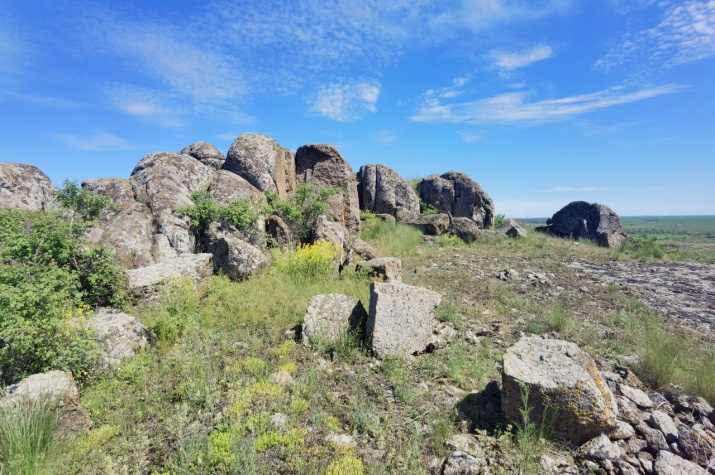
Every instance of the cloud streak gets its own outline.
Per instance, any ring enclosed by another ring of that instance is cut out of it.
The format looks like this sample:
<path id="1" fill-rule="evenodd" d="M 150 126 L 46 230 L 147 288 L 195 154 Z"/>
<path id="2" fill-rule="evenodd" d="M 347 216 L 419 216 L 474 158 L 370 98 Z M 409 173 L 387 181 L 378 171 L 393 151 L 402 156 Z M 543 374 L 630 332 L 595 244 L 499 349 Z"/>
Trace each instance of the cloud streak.
<path id="1" fill-rule="evenodd" d="M 568 119 L 594 111 L 681 91 L 685 87 L 677 84 L 668 85 L 631 91 L 618 87 L 587 94 L 535 101 L 529 101 L 527 92 L 512 92 L 499 94 L 494 97 L 465 102 L 446 103 L 438 99 L 428 96 L 415 114 L 410 118 L 414 121 L 429 123 L 478 124 L 521 124 L 534 125 Z"/>
<path id="2" fill-rule="evenodd" d="M 548 59 L 554 56 L 554 51 L 549 45 L 538 45 L 518 53 L 498 51 L 492 53 L 495 67 L 507 72 L 517 69 L 522 68 L 543 60 Z"/>
<path id="3" fill-rule="evenodd" d="M 54 138 L 73 148 L 86 151 L 101 151 L 109 149 L 126 148 L 130 146 L 129 142 L 125 139 L 109 133 L 102 133 L 87 137 L 82 137 L 75 135 L 58 133 L 50 135 Z"/>

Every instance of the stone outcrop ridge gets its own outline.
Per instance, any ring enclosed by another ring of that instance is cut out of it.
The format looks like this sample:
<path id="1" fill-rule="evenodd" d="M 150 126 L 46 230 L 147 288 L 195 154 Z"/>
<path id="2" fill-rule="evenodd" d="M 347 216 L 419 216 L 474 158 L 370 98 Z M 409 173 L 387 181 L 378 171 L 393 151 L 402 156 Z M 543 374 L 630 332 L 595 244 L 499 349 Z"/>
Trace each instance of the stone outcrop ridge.
<path id="1" fill-rule="evenodd" d="M 13 163 L 0 163 L 0 204 L 4 207 L 29 211 L 47 211 L 55 205 L 55 195 L 56 189 L 48 177 L 36 167 L 30 165 Z"/>
<path id="2" fill-rule="evenodd" d="M 357 174 L 360 205 L 361 210 L 373 212 L 377 214 L 389 214 L 403 221 L 409 221 L 417 217 L 420 213 L 419 199 L 410 184 L 389 167 L 385 165 L 366 164 L 361 167 Z"/>
<path id="3" fill-rule="evenodd" d="M 247 133 L 239 136 L 232 144 L 228 152 L 223 168 L 244 178 L 261 192 L 275 191 L 282 200 L 294 192 L 296 187 L 296 178 L 295 159 L 293 153 L 282 147 L 272 138 L 259 134 Z"/>
<path id="4" fill-rule="evenodd" d="M 575 201 L 570 203 L 557 212 L 547 221 L 547 225 L 536 230 L 562 237 L 569 237 L 595 240 L 600 246 L 612 248 L 620 247 L 627 235 L 623 230 L 619 216 L 607 206 L 596 203 L 589 203 L 582 201 Z"/>
<path id="5" fill-rule="evenodd" d="M 472 219 L 482 228 L 488 228 L 494 225 L 495 208 L 493 200 L 477 183 L 464 173 L 452 171 L 439 175 L 430 175 L 420 182 L 418 186 L 419 196 L 425 204 L 433 206 L 440 213 L 450 214 L 454 217 L 464 217 Z"/>

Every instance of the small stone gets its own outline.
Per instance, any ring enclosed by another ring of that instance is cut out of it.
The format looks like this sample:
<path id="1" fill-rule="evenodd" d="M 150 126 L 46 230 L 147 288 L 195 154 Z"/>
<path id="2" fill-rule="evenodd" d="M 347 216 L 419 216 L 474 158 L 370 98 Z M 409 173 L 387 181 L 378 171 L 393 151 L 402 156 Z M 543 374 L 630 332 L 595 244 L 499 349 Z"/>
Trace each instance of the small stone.
<path id="1" fill-rule="evenodd" d="M 610 439 L 615 440 L 623 440 L 631 438 L 635 435 L 635 429 L 628 423 L 617 419 L 617 428 L 608 434 Z"/>
<path id="2" fill-rule="evenodd" d="M 272 427 L 277 430 L 282 430 L 285 428 L 288 418 L 286 414 L 280 413 L 276 413 L 271 416 L 270 421 Z"/>
<path id="3" fill-rule="evenodd" d="M 652 401 L 644 391 L 625 385 L 620 385 L 620 390 L 623 395 L 624 396 L 636 404 L 640 408 L 650 408 L 654 405 Z"/>
<path id="4" fill-rule="evenodd" d="M 293 384 L 293 378 L 289 372 L 284 370 L 280 370 L 271 374 L 269 378 L 271 381 L 280 386 L 289 386 Z"/>
<path id="5" fill-rule="evenodd" d="M 631 400 L 626 398 L 623 396 L 616 396 L 615 400 L 617 404 L 619 414 L 619 418 L 623 420 L 632 424 L 637 424 L 641 422 L 640 412 L 635 404 Z"/>
<path id="6" fill-rule="evenodd" d="M 666 451 L 663 451 L 659 453 L 654 465 L 655 471 L 658 475 L 706 475 L 707 472 L 694 463 L 684 459 L 676 455 Z"/>
<path id="7" fill-rule="evenodd" d="M 670 444 L 677 442 L 679 436 L 678 431 L 674 422 L 668 415 L 661 411 L 655 409 L 651 414 L 649 422 L 653 427 L 661 431 L 665 437 L 667 442 Z"/>
<path id="8" fill-rule="evenodd" d="M 445 463 L 443 470 L 443 475 L 477 475 L 479 472 L 482 464 L 482 460 L 478 459 L 473 456 L 463 452 L 457 451 L 451 454 Z"/>
<path id="9" fill-rule="evenodd" d="M 593 439 L 592 439 L 581 446 L 580 451 L 586 458 L 598 461 L 602 460 L 615 461 L 621 458 L 625 455 L 620 447 L 612 443 L 606 435 L 603 434 Z"/>
<path id="10" fill-rule="evenodd" d="M 450 437 L 445 441 L 445 445 L 451 450 L 455 452 L 463 452 L 483 460 L 484 454 L 482 449 L 475 437 L 469 434 L 457 434 Z"/>
<path id="11" fill-rule="evenodd" d="M 640 464 L 646 474 L 651 475 L 654 473 L 653 456 L 648 452 L 643 451 L 638 453 L 637 457 Z"/>
<path id="12" fill-rule="evenodd" d="M 325 438 L 326 442 L 327 442 L 335 447 L 343 448 L 354 447 L 355 443 L 354 437 L 346 434 L 341 434 L 331 433 Z"/>
<path id="13" fill-rule="evenodd" d="M 662 450 L 670 450 L 666 440 L 664 436 L 660 431 L 647 426 L 642 423 L 636 427 L 637 431 L 641 434 L 646 441 L 651 452 L 656 453 Z"/>

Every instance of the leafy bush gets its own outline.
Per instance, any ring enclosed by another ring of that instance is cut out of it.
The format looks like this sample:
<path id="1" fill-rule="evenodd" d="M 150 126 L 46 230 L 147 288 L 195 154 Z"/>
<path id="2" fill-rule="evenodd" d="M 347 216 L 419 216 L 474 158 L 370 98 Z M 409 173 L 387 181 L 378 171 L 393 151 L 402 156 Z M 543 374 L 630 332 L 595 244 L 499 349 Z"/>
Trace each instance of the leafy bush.
<path id="1" fill-rule="evenodd" d="M 644 238 L 636 236 L 631 236 L 622 244 L 620 251 L 627 254 L 632 255 L 637 258 L 645 261 L 662 259 L 666 253 L 661 244 L 657 242 L 655 238 Z"/>
<path id="2" fill-rule="evenodd" d="M 73 318 L 85 313 L 88 306 L 112 305 L 120 306 L 127 300 L 122 288 L 125 277 L 113 261 L 113 253 L 101 247 L 86 249 L 83 245 L 82 236 L 89 223 L 83 220 L 96 216 L 107 203 L 105 199 L 99 200 L 87 191 L 78 189 L 74 183 L 69 183 L 68 188 L 59 192 L 60 201 L 74 210 L 63 215 L 57 212 L 32 212 L 4 209 L 0 210 L 0 369 L 3 381 L 10 383 L 30 374 L 55 369 L 70 370 L 79 378 L 88 376 L 97 354 L 90 332 L 72 323 Z"/>
<path id="3" fill-rule="evenodd" d="M 431 204 L 429 204 L 425 203 L 420 197 L 419 201 L 420 205 L 420 215 L 425 216 L 439 214 L 439 211 Z"/>
<path id="4" fill-rule="evenodd" d="M 270 191 L 266 192 L 268 204 L 264 209 L 264 213 L 276 215 L 282 218 L 290 227 L 296 237 L 302 242 L 308 242 L 315 227 L 319 216 L 327 213 L 328 209 L 327 199 L 341 192 L 341 188 L 329 186 L 318 189 L 314 184 L 304 183 L 298 186 L 294 195 L 287 200 L 281 200 L 276 192 Z"/>
<path id="5" fill-rule="evenodd" d="M 220 222 L 225 225 L 231 225 L 241 230 L 246 230 L 251 228 L 255 224 L 259 217 L 258 211 L 254 210 L 250 202 L 243 200 L 237 200 L 226 206 L 221 206 L 214 201 L 208 192 L 193 192 L 191 196 L 194 206 L 183 207 L 179 209 L 180 213 L 190 218 L 192 228 L 200 233 L 204 232 L 213 222 Z"/>
<path id="6" fill-rule="evenodd" d="M 70 212 L 72 222 L 77 216 L 81 221 L 86 221 L 96 219 L 105 208 L 115 209 L 116 207 L 109 198 L 95 194 L 78 186 L 77 182 L 66 180 L 62 189 L 57 192 L 57 198 L 60 205 Z"/>
<path id="7" fill-rule="evenodd" d="M 272 271 L 287 274 L 295 278 L 310 279 L 323 279 L 335 275 L 342 256 L 342 249 L 334 243 L 320 240 L 313 244 L 301 244 L 295 250 L 281 251 L 274 253 L 275 261 Z"/>
<path id="8" fill-rule="evenodd" d="M 505 219 L 505 215 L 503 214 L 497 214 L 494 218 L 494 227 L 497 228 L 501 226 L 504 223 Z"/>

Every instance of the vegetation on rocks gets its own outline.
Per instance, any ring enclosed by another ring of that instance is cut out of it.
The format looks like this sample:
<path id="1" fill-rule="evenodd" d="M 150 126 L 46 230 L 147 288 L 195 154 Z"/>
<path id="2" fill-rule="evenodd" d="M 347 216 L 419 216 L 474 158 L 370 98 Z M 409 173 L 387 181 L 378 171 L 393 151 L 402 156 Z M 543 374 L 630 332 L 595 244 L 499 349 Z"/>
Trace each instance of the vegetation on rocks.
<path id="1" fill-rule="evenodd" d="M 342 191 L 339 187 L 327 186 L 319 188 L 315 185 L 308 183 L 303 183 L 298 186 L 294 195 L 282 201 L 277 193 L 271 191 L 265 192 L 268 204 L 263 210 L 265 214 L 273 214 L 282 218 L 289 226 L 300 242 L 305 242 L 311 238 L 311 233 L 314 229 L 319 216 L 326 214 L 328 210 L 327 200 Z"/>

